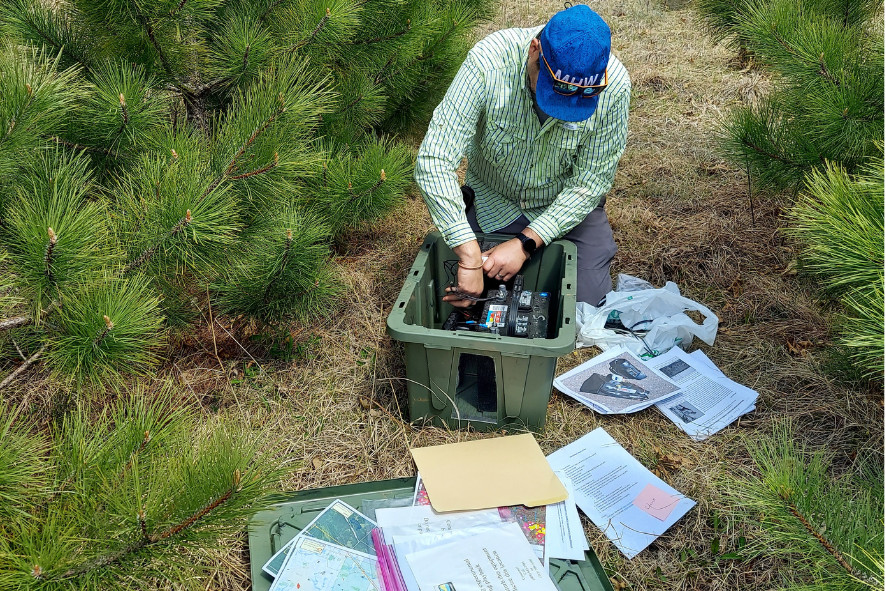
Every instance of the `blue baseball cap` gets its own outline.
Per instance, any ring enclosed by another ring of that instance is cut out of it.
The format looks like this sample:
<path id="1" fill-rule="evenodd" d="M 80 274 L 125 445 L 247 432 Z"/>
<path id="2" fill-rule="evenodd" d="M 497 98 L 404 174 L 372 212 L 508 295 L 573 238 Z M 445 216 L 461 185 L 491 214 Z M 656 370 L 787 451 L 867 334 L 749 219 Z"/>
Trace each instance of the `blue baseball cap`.
<path id="1" fill-rule="evenodd" d="M 599 96 L 583 97 L 581 89 L 568 96 L 555 91 L 551 70 L 558 79 L 584 86 L 603 84 L 611 47 L 611 32 L 609 27 L 598 14 L 585 5 L 574 5 L 555 14 L 543 29 L 539 38 L 544 59 L 539 55 L 539 74 L 536 87 L 536 100 L 540 109 L 549 116 L 565 121 L 574 122 L 585 120 L 592 116 L 599 102 Z"/>

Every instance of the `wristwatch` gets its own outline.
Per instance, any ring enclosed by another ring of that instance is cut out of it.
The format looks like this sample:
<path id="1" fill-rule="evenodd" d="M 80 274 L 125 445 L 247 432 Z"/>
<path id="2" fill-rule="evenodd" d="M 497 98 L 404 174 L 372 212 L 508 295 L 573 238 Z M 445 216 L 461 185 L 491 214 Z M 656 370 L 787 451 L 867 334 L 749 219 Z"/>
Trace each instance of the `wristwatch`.
<path id="1" fill-rule="evenodd" d="M 516 235 L 516 237 L 521 243 L 524 250 L 530 257 L 536 251 L 537 247 L 535 240 L 532 239 L 523 233 L 521 232 Z"/>

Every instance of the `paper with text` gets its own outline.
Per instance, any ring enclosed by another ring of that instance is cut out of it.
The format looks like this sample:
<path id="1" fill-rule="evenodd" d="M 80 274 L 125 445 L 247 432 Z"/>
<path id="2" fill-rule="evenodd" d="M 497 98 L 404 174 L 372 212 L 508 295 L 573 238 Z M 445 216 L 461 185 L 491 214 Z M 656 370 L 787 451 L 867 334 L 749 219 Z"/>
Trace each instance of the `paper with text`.
<path id="1" fill-rule="evenodd" d="M 605 534 L 628 559 L 633 558 L 692 508 L 696 503 L 678 492 L 653 474 L 625 450 L 602 428 L 598 428 L 587 435 L 549 455 L 548 459 L 554 470 L 562 470 L 574 483 L 576 504 Z M 633 501 L 648 483 L 669 494 L 682 497 L 665 521 L 657 519 L 634 505 Z"/>

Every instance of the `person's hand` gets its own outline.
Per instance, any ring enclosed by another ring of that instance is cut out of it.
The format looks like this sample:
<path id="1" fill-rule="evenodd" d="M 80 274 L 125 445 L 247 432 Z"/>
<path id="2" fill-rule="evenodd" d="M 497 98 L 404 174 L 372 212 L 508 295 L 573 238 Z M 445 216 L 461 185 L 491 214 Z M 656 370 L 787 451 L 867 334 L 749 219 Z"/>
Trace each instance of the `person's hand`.
<path id="1" fill-rule="evenodd" d="M 453 248 L 453 252 L 459 257 L 456 281 L 456 287 L 450 287 L 446 289 L 447 295 L 443 297 L 443 301 L 451 304 L 456 307 L 470 307 L 475 301 L 462 298 L 460 294 L 478 297 L 482 296 L 484 286 L 482 260 L 479 245 L 476 239 Z"/>
<path id="2" fill-rule="evenodd" d="M 483 254 L 487 258 L 483 265 L 483 270 L 488 277 L 500 281 L 508 281 L 518 273 L 530 255 L 524 250 L 521 241 L 515 238 L 499 244 Z"/>
<path id="3" fill-rule="evenodd" d="M 449 293 L 443 297 L 443 302 L 448 302 L 456 307 L 468 307 L 476 303 L 471 300 L 462 298 L 460 294 L 466 294 L 472 296 L 479 297 L 483 294 L 484 282 L 482 268 L 468 269 L 458 266 L 457 279 L 456 287 L 450 287 L 445 290 Z"/>

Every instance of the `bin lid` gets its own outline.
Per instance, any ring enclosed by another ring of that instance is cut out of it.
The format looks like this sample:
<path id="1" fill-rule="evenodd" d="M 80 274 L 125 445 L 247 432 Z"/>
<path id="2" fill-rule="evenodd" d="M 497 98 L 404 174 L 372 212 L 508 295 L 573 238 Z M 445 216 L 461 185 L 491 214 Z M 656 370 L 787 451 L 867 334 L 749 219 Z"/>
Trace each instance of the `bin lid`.
<path id="1" fill-rule="evenodd" d="M 374 518 L 374 507 L 380 500 L 412 499 L 417 479 L 413 477 L 338 486 L 294 492 L 283 496 L 281 501 L 270 508 L 256 513 L 249 521 L 249 545 L 252 587 L 253 591 L 268 591 L 274 580 L 261 569 L 267 560 L 308 524 L 335 499 L 340 499 L 360 511 Z M 613 591 L 603 568 L 593 551 L 587 551 L 583 561 L 552 559 L 550 563 L 551 578 L 561 591 Z"/>

